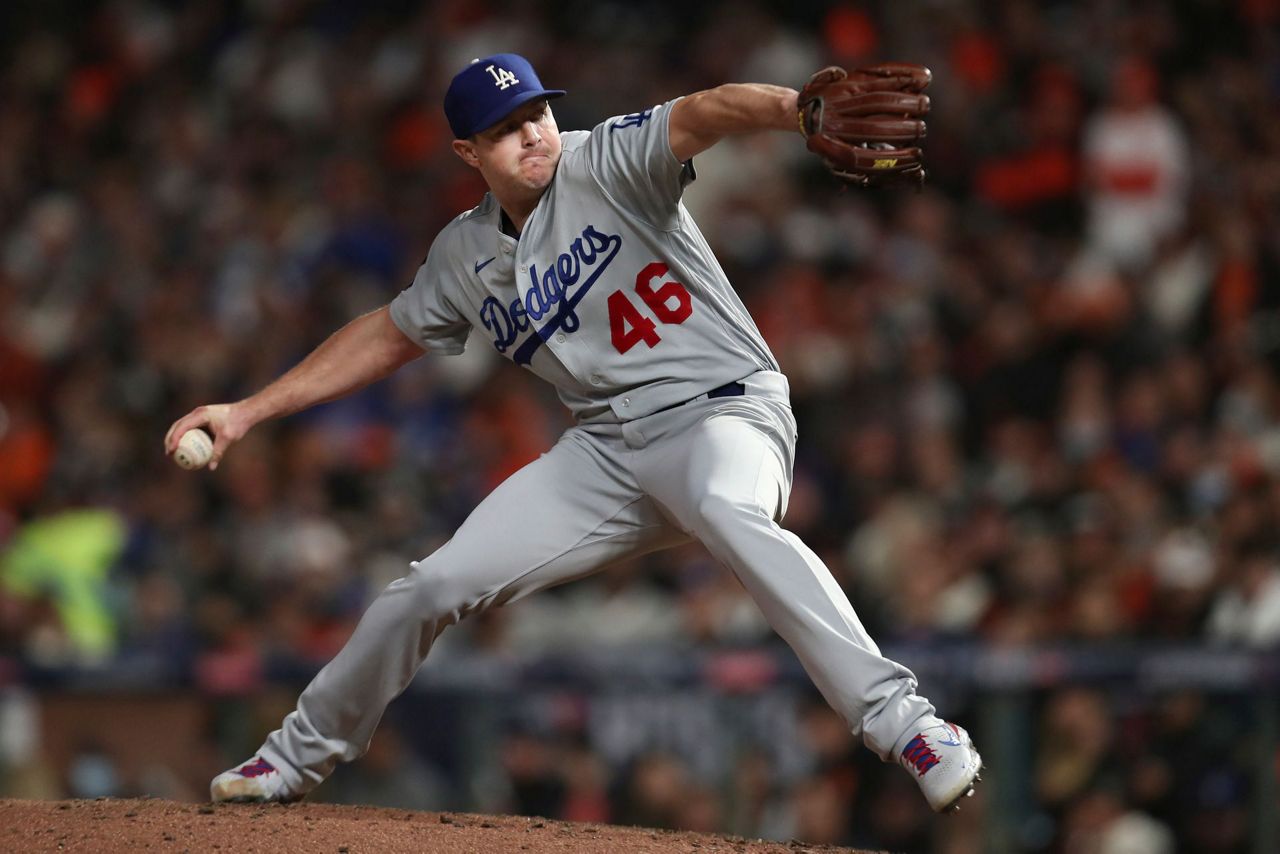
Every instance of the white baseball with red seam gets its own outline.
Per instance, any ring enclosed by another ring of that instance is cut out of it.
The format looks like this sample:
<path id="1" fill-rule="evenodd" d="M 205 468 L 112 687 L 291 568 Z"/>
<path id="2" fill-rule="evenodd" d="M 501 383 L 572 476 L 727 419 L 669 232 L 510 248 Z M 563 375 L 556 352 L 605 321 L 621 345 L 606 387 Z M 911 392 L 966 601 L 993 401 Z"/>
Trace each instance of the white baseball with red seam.
<path id="1" fill-rule="evenodd" d="M 183 434 L 173 455 L 175 462 L 184 469 L 200 469 L 209 463 L 213 455 L 213 443 L 211 437 L 203 430 L 199 428 L 193 428 Z"/>

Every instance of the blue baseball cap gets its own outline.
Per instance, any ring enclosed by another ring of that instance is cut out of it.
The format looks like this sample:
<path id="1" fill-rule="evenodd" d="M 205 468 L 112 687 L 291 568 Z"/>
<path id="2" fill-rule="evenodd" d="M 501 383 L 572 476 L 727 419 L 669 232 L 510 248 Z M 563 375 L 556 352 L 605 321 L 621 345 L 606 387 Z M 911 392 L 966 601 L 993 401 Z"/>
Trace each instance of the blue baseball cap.
<path id="1" fill-rule="evenodd" d="M 497 123 L 523 104 L 539 98 L 555 98 L 567 93 L 563 90 L 550 90 L 543 87 L 531 64 L 524 58 L 516 54 L 505 53 L 474 60 L 454 77 L 445 96 L 444 109 L 455 139 L 465 139 Z"/>

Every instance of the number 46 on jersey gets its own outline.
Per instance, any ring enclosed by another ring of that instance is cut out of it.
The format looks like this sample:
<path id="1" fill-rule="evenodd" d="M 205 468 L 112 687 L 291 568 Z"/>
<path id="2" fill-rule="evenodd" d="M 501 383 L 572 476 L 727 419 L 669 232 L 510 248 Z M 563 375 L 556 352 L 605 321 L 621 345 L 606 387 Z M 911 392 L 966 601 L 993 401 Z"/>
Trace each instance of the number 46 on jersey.
<path id="1" fill-rule="evenodd" d="M 691 316 L 693 309 L 691 296 L 683 284 L 673 280 L 663 282 L 656 287 L 654 281 L 668 275 L 669 269 L 665 263 L 655 261 L 642 269 L 637 276 L 634 289 L 641 301 L 657 320 L 650 318 L 637 307 L 630 296 L 621 289 L 610 294 L 607 302 L 612 343 L 619 354 L 625 354 L 641 341 L 651 349 L 662 340 L 657 330 L 658 323 L 680 325 Z"/>

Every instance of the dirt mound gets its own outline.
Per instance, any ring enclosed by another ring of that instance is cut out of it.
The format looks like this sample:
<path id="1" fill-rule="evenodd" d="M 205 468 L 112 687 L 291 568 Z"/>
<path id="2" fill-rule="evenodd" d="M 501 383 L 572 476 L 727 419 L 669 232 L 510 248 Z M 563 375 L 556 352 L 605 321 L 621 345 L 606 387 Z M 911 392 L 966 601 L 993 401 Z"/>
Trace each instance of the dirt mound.
<path id="1" fill-rule="evenodd" d="M 316 804 L 276 805 L 200 805 L 148 799 L 102 799 L 60 802 L 0 800 L 0 851 L 165 852 L 270 852 L 290 850 L 344 854 L 371 854 L 385 852 L 422 852 L 432 854 L 491 854 L 495 852 L 611 854 L 666 854 L 673 852 L 737 854 L 866 854 L 846 848 L 752 841 L 739 838 L 515 817 L 423 812 Z"/>

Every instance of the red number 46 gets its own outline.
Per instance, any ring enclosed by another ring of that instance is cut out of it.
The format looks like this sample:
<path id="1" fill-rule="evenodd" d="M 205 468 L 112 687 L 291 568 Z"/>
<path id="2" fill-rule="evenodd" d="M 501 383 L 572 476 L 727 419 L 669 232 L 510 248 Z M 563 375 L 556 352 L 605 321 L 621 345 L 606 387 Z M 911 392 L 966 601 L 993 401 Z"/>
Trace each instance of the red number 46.
<path id="1" fill-rule="evenodd" d="M 667 275 L 669 271 L 668 265 L 654 261 L 641 270 L 636 279 L 635 291 L 661 323 L 681 325 L 692 313 L 692 298 L 682 283 L 673 280 L 664 282 L 655 289 L 654 280 Z M 608 309 L 612 343 L 620 354 L 624 354 L 642 340 L 650 349 L 661 341 L 654 321 L 641 313 L 623 291 L 617 290 L 608 297 Z"/>

